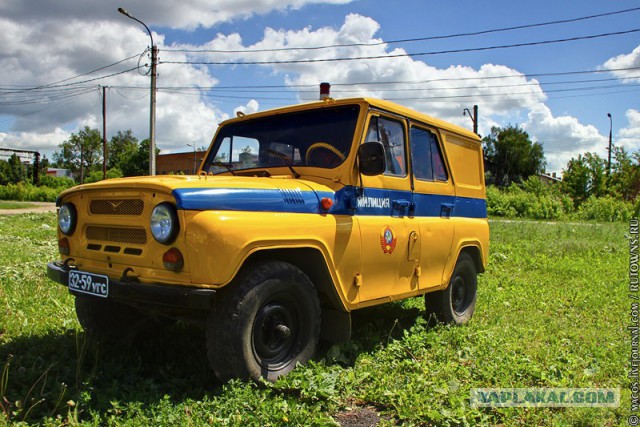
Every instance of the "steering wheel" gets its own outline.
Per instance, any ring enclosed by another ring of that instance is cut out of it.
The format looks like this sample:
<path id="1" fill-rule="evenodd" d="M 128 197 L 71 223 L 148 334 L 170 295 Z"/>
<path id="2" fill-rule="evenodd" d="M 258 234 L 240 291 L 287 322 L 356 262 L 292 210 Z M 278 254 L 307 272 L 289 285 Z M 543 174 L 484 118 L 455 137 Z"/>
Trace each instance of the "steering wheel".
<path id="1" fill-rule="evenodd" d="M 338 158 L 341 162 L 346 159 L 345 155 L 333 146 L 325 142 L 317 142 L 308 147 L 305 157 L 306 164 L 311 164 L 311 153 L 315 150 L 319 148 L 323 148 L 323 149 L 327 150 Z"/>

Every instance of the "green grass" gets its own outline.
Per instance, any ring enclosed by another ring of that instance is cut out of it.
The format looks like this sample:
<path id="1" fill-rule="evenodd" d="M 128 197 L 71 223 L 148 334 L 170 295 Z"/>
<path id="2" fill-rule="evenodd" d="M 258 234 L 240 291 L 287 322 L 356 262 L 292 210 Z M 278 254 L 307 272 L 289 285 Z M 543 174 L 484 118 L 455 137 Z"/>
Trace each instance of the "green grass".
<path id="1" fill-rule="evenodd" d="M 0 209 L 25 209 L 37 207 L 38 206 L 32 203 L 20 202 L 10 201 L 0 200 Z"/>
<path id="2" fill-rule="evenodd" d="M 353 409 L 373 408 L 381 415 L 382 424 L 433 425 L 616 425 L 624 423 L 629 400 L 628 383 L 625 372 L 630 345 L 625 331 L 628 307 L 626 291 L 628 252 L 625 224 L 514 222 L 492 221 L 491 253 L 488 271 L 480 277 L 478 303 L 474 318 L 466 327 L 426 326 L 421 298 L 383 305 L 353 313 L 354 339 L 339 346 L 323 346 L 313 362 L 274 384 L 232 382 L 220 386 L 209 371 L 200 328 L 180 324 L 143 341 L 136 348 L 104 347 L 87 339 L 75 319 L 72 296 L 62 287 L 45 278 L 45 262 L 56 258 L 55 214 L 31 214 L 0 217 L 0 425 L 14 423 L 53 425 L 287 425 L 330 425 Z M 492 387 L 621 387 L 623 405 L 617 409 L 568 408 L 534 408 L 474 409 L 469 406 L 470 389 Z"/>

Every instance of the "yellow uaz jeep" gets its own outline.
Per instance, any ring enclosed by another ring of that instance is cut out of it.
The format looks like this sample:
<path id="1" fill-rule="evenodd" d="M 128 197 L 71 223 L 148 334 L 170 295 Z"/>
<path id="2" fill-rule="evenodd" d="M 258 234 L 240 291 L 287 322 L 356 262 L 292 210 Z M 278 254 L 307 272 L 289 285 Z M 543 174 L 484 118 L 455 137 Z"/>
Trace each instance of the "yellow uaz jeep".
<path id="1" fill-rule="evenodd" d="M 221 124 L 196 176 L 161 176 L 115 179 L 75 187 L 59 195 L 58 243 L 61 260 L 48 264 L 48 277 L 66 286 L 76 297 L 76 310 L 80 323 L 88 331 L 117 338 L 135 327 L 152 326 L 161 317 L 204 322 L 208 357 L 217 376 L 223 380 L 234 377 L 275 379 L 312 358 L 319 338 L 339 342 L 350 338 L 351 310 L 424 294 L 427 313 L 444 322 L 462 324 L 471 318 L 476 304 L 476 275 L 486 268 L 489 239 L 481 144 L 474 133 L 389 102 L 371 99 L 328 100 L 236 117 Z"/>

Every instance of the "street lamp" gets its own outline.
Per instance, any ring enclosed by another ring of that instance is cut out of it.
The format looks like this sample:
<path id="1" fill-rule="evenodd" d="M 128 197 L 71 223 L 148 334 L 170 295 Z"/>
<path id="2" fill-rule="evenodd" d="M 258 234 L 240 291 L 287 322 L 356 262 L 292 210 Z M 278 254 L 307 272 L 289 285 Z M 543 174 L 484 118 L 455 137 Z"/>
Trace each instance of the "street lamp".
<path id="1" fill-rule="evenodd" d="M 609 144 L 608 149 L 608 167 L 607 176 L 611 175 L 610 174 L 611 168 L 611 160 L 612 140 L 612 115 L 608 112 L 607 115 L 610 120 Z"/>
<path id="2" fill-rule="evenodd" d="M 151 31 L 145 23 L 133 16 L 127 11 L 121 7 L 118 8 L 118 12 L 143 25 L 150 36 L 151 42 L 151 80 L 150 113 L 150 125 L 149 148 L 149 175 L 156 175 L 156 150 L 155 135 L 156 85 L 157 74 L 156 70 L 157 62 L 157 47 L 154 43 Z"/>
<path id="3" fill-rule="evenodd" d="M 478 135 L 478 122 L 477 124 L 478 116 L 478 106 L 474 104 L 473 109 L 473 113 L 470 112 L 468 108 L 464 108 L 463 113 L 463 115 L 467 115 L 467 112 L 473 123 L 473 132 Z"/>
<path id="4" fill-rule="evenodd" d="M 194 141 L 193 144 L 186 143 L 187 146 L 193 148 L 194 155 L 193 172 L 194 176 L 196 174 L 197 166 L 196 144 Z"/>

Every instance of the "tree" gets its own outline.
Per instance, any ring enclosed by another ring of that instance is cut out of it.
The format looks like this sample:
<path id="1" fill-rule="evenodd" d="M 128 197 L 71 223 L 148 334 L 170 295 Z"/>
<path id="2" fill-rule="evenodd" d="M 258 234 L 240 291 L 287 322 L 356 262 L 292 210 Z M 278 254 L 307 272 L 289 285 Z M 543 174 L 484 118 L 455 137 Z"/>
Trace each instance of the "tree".
<path id="1" fill-rule="evenodd" d="M 483 139 L 485 156 L 487 161 L 487 170 L 492 178 L 494 184 L 501 186 L 507 186 L 513 182 L 521 183 L 532 175 L 536 175 L 542 172 L 546 164 L 542 145 L 531 141 L 529 136 L 521 127 L 509 125 L 505 128 L 493 127 L 490 134 Z"/>
<path id="2" fill-rule="evenodd" d="M 111 139 L 107 145 L 107 169 L 117 168 L 122 169 L 122 165 L 126 160 L 135 155 L 139 148 L 138 139 L 133 135 L 130 129 L 123 132 L 119 130 Z"/>
<path id="3" fill-rule="evenodd" d="M 21 158 L 15 153 L 7 160 L 0 160 L 0 185 L 13 184 L 18 184 L 16 183 L 28 180 L 27 170 L 23 164 Z"/>
<path id="4" fill-rule="evenodd" d="M 102 140 L 100 132 L 96 129 L 92 129 L 86 126 L 76 134 L 72 134 L 70 138 L 59 145 L 60 151 L 54 152 L 53 159 L 58 167 L 69 169 L 75 175 L 80 176 L 80 172 L 82 167 L 82 175 L 88 175 L 92 170 L 96 170 L 101 166 L 102 154 Z"/>
<path id="5" fill-rule="evenodd" d="M 568 162 L 566 170 L 563 173 L 563 180 L 562 185 L 563 191 L 569 195 L 574 200 L 574 204 L 578 206 L 592 196 L 601 196 L 605 194 L 606 186 L 605 175 L 606 165 L 606 161 L 596 154 L 587 152 L 583 155 L 579 155 L 578 158 L 573 158 Z"/>
<path id="6" fill-rule="evenodd" d="M 133 176 L 139 176 L 148 175 L 149 171 L 149 140 L 145 139 L 140 144 L 136 152 L 132 153 L 128 158 L 124 159 L 120 166 L 124 177 Z M 160 150 L 156 148 L 156 156 Z"/>
<path id="7" fill-rule="evenodd" d="M 622 147 L 614 147 L 612 152 L 614 160 L 610 177 L 608 182 L 609 186 L 609 191 L 616 196 L 621 197 L 625 200 L 630 201 L 636 200 L 640 192 L 640 151 L 630 154 Z"/>

